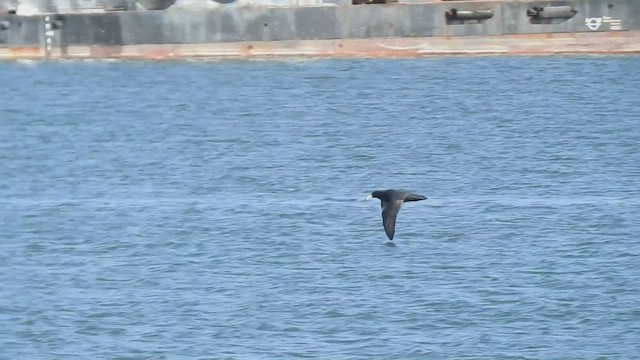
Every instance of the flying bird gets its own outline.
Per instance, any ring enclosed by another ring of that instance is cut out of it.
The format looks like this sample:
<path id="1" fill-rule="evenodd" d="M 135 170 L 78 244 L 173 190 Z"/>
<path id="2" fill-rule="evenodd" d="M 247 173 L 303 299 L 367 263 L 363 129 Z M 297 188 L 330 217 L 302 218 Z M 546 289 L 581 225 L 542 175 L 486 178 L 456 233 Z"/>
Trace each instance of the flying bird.
<path id="1" fill-rule="evenodd" d="M 404 202 L 417 201 L 428 199 L 424 196 L 398 190 L 390 189 L 388 190 L 378 191 L 374 191 L 369 195 L 367 196 L 366 200 L 369 200 L 373 198 L 377 198 L 381 201 L 383 225 L 387 236 L 388 236 L 389 240 L 393 240 L 397 215 Z"/>

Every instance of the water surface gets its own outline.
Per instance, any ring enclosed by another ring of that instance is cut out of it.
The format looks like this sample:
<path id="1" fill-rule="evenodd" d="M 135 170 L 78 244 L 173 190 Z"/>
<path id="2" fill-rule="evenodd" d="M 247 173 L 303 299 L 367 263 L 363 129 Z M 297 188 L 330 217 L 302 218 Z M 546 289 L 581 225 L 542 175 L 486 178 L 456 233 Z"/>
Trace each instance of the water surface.
<path id="1" fill-rule="evenodd" d="M 0 64 L 4 96 L 0 97 L 0 340 L 1 359 L 202 359 L 321 358 L 325 359 L 552 358 L 622 359 L 640 357 L 640 198 L 640 107 L 638 101 L 640 57 L 490 57 L 399 60 L 321 60 L 186 62 L 12 62 Z M 382 230 L 379 202 L 363 200 L 370 191 L 392 187 L 407 189 L 428 196 L 428 201 L 407 204 L 400 213 L 393 247 Z"/>

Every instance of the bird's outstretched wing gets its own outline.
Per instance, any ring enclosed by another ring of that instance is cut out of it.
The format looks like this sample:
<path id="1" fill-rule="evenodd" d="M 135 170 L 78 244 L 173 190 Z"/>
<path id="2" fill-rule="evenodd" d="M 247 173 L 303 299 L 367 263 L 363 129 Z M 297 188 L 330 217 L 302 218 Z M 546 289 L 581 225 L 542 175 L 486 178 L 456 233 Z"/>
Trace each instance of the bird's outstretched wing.
<path id="1" fill-rule="evenodd" d="M 389 239 L 392 240 L 394 236 L 395 230 L 395 226 L 397 215 L 399 211 L 402 206 L 403 202 L 402 200 L 395 200 L 393 201 L 384 203 L 382 212 L 383 224 L 386 233 Z"/>
<path id="2" fill-rule="evenodd" d="M 425 196 L 416 194 L 415 194 L 410 193 L 406 195 L 404 201 L 418 201 L 427 199 Z"/>

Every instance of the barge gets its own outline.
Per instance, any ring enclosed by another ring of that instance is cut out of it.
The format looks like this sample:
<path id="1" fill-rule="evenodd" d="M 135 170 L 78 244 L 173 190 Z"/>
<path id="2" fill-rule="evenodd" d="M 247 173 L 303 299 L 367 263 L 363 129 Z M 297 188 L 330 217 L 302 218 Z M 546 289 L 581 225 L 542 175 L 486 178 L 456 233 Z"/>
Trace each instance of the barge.
<path id="1" fill-rule="evenodd" d="M 623 54 L 640 53 L 640 1 L 635 0 L 385 0 L 0 0 L 0 59 L 107 59 L 173 59 L 203 57 L 231 57 L 236 58 L 301 56 L 324 57 L 410 57 L 448 55 L 537 54 Z"/>

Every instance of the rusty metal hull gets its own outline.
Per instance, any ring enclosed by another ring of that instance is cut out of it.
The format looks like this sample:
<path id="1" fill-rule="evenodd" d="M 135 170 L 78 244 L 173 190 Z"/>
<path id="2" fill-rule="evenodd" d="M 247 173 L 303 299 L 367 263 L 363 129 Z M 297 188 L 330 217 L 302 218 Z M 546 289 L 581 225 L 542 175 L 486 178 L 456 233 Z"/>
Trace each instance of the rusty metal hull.
<path id="1" fill-rule="evenodd" d="M 48 55 L 40 47 L 22 48 L 0 48 L 0 59 L 32 59 L 55 58 L 82 59 L 150 59 L 213 58 L 291 57 L 415 57 L 454 55 L 542 55 L 565 54 L 640 54 L 640 31 L 627 32 L 582 34 L 563 33 L 559 34 L 537 34 L 490 36 L 405 38 L 276 41 L 270 42 L 244 42 L 197 44 L 161 44 L 70 46 L 63 49 L 55 48 Z"/>
<path id="2" fill-rule="evenodd" d="M 7 15 L 0 16 L 0 59 L 83 58 L 148 59 L 169 59 L 207 57 L 213 58 L 228 57 L 236 58 L 301 56 L 320 57 L 411 57 L 449 55 L 489 55 L 512 54 L 540 55 L 557 54 L 640 54 L 640 2 L 633 0 L 583 0 L 551 1 L 519 0 L 497 1 L 465 1 L 404 4 L 285 7 L 239 6 L 196 11 L 182 9 L 155 11 L 126 11 L 97 14 L 45 14 L 29 16 Z"/>

